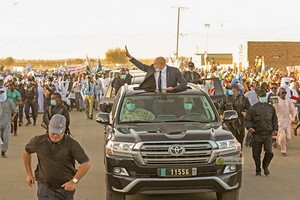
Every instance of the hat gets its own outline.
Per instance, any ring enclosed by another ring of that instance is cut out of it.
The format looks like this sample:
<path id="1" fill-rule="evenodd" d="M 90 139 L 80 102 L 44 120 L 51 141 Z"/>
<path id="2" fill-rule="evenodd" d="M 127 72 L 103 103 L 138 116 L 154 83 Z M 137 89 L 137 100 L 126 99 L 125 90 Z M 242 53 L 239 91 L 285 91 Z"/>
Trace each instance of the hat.
<path id="1" fill-rule="evenodd" d="M 63 133 L 64 130 L 66 125 L 66 118 L 62 115 L 58 114 L 54 114 L 56 115 L 53 115 L 49 123 L 49 133 L 59 134 Z"/>
<path id="2" fill-rule="evenodd" d="M 194 67 L 194 63 L 193 62 L 189 62 L 188 65 L 188 67 Z"/>
<path id="3" fill-rule="evenodd" d="M 265 97 L 266 95 L 266 90 L 265 89 L 261 89 L 257 91 L 257 96 L 260 97 Z"/>

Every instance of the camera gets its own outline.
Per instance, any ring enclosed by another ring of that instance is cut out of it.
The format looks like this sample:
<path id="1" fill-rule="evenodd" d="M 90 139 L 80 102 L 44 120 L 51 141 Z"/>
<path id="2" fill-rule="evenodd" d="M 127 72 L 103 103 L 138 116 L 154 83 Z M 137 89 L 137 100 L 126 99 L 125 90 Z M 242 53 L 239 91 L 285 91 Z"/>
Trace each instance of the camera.
<path id="1" fill-rule="evenodd" d="M 278 97 L 276 96 L 271 96 L 270 99 L 271 104 L 275 104 L 278 103 Z"/>

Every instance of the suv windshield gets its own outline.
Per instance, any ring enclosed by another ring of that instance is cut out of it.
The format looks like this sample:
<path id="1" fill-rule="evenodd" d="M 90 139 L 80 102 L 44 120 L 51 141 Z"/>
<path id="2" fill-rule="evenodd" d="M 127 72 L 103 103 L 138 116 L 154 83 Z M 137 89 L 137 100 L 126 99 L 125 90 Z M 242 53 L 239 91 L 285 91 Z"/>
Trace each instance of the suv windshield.
<path id="1" fill-rule="evenodd" d="M 197 95 L 161 94 L 157 95 L 150 94 L 144 95 L 129 96 L 125 97 L 120 113 L 119 118 L 119 123 L 142 122 L 150 123 L 165 122 L 179 122 L 183 121 L 200 122 L 211 122 L 216 121 L 216 117 L 214 112 L 206 96 L 198 94 Z"/>

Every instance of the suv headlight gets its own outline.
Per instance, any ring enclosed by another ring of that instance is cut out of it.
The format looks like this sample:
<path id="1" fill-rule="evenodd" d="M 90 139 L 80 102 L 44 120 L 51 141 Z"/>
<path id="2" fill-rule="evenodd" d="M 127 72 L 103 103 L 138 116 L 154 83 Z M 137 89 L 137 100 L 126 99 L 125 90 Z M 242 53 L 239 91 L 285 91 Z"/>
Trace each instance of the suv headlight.
<path id="1" fill-rule="evenodd" d="M 241 149 L 240 148 L 240 143 L 235 139 L 231 139 L 233 140 L 228 140 L 218 141 L 216 142 L 220 150 L 221 149 L 228 149 L 235 148 L 237 150 Z"/>
<path id="2" fill-rule="evenodd" d="M 107 143 L 106 148 L 106 153 L 110 155 L 115 155 L 126 156 L 131 155 L 133 148 L 135 144 L 133 143 L 129 143 L 121 142 L 111 141 L 111 140 Z"/>

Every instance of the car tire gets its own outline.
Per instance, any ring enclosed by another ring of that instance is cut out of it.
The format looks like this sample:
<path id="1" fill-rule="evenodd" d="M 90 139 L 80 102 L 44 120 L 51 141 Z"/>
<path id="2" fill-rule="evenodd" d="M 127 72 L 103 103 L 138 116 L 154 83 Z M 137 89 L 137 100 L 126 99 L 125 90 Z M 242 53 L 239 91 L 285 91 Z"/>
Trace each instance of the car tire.
<path id="1" fill-rule="evenodd" d="M 221 193 L 217 193 L 217 199 L 220 200 L 238 200 L 239 198 L 239 189 L 235 189 L 235 190 L 228 191 Z"/>
<path id="2" fill-rule="evenodd" d="M 126 196 L 122 194 L 115 192 L 107 190 L 106 191 L 106 200 L 126 200 Z"/>

